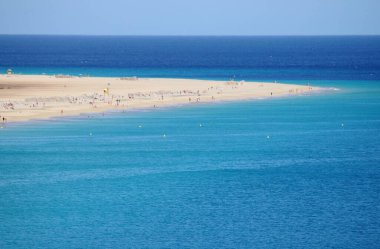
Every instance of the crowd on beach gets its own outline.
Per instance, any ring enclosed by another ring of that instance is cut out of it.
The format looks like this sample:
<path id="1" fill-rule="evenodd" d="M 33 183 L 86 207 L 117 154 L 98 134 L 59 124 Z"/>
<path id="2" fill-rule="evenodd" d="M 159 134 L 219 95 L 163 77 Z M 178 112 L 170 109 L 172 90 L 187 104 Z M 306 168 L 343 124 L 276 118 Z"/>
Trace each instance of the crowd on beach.
<path id="1" fill-rule="evenodd" d="M 222 85 L 218 85 L 210 86 L 206 89 L 202 90 L 190 90 L 186 89 L 173 91 L 165 90 L 142 92 L 132 92 L 125 95 L 113 94 L 111 89 L 108 87 L 102 91 L 91 93 L 93 94 L 83 94 L 79 96 L 66 96 L 44 97 L 35 97 L 17 101 L 0 101 L 0 118 L 3 123 L 7 122 L 7 118 L 3 115 L 8 112 L 15 111 L 21 112 L 27 110 L 38 110 L 42 111 L 47 109 L 52 110 L 56 110 L 62 114 L 64 113 L 64 109 L 76 105 L 88 105 L 92 108 L 111 106 L 114 108 L 127 108 L 128 105 L 138 101 L 139 103 L 152 104 L 152 108 L 157 108 L 161 102 L 173 100 L 181 98 L 188 103 L 197 103 L 203 100 L 210 101 L 214 101 L 218 95 L 223 93 L 224 90 L 229 89 L 237 89 L 244 85 L 244 81 L 237 82 L 231 80 Z M 288 94 L 299 93 L 299 89 L 291 89 Z M 123 78 L 123 80 L 138 80 L 134 77 L 129 78 Z M 64 78 L 69 77 L 64 75 L 58 75 L 57 78 Z M 270 92 L 270 96 L 273 96 L 273 92 Z M 313 90 L 310 86 L 308 90 Z M 262 83 L 259 87 L 263 87 Z M 65 84 L 63 88 L 67 88 Z"/>
<path id="2" fill-rule="evenodd" d="M 79 96 L 66 96 L 44 97 L 27 98 L 23 100 L 15 101 L 4 101 L 0 100 L 0 112 L 6 113 L 6 111 L 39 110 L 62 107 L 62 108 L 72 105 L 90 105 L 93 109 L 102 106 L 109 105 L 113 107 L 127 107 L 127 104 L 138 101 L 143 102 L 147 102 L 151 101 L 156 103 L 152 107 L 158 108 L 157 101 L 164 101 L 181 97 L 188 97 L 188 102 L 200 102 L 202 94 L 207 94 L 209 91 L 214 90 L 216 94 L 220 94 L 223 90 L 216 86 L 212 86 L 206 91 L 194 90 L 166 91 L 161 90 L 153 92 L 132 92 L 125 95 L 111 94 L 108 90 L 102 93 L 83 94 Z M 1 116 L 3 124 L 7 119 L 3 116 Z M 63 109 L 59 112 L 63 114 Z M 215 99 L 214 95 L 211 99 Z"/>

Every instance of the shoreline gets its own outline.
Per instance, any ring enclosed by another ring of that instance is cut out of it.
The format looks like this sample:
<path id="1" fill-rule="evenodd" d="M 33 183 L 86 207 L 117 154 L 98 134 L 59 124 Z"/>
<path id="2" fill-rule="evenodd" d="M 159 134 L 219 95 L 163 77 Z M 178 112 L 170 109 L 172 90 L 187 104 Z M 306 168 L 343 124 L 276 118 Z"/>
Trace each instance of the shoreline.
<path id="1" fill-rule="evenodd" d="M 188 105 L 189 104 L 196 104 L 226 102 L 242 100 L 257 100 L 269 98 L 290 97 L 324 90 L 324 88 L 293 84 L 235 81 L 226 81 L 168 78 L 106 77 L 85 77 L 62 75 L 8 75 L 0 74 L 0 123 L 41 120 L 66 116 L 77 116 L 83 114 L 103 113 L 110 111 L 126 111 Z"/>

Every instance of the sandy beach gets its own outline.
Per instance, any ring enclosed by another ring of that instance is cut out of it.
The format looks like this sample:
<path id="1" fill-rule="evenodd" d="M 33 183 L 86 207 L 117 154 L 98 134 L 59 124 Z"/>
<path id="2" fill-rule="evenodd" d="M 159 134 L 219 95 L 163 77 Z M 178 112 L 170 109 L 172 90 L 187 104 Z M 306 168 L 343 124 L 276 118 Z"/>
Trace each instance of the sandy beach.
<path id="1" fill-rule="evenodd" d="M 52 117 L 70 115 L 78 115 L 82 113 L 100 113 L 110 110 L 123 110 L 143 108 L 157 108 L 175 105 L 192 104 L 211 102 L 267 98 L 301 94 L 321 89 L 314 87 L 290 84 L 235 81 L 219 81 L 184 79 L 142 78 L 130 77 L 126 78 L 82 77 L 59 75 L 0 75 L 0 115 L 1 122 L 27 121 L 33 119 L 46 119 Z"/>

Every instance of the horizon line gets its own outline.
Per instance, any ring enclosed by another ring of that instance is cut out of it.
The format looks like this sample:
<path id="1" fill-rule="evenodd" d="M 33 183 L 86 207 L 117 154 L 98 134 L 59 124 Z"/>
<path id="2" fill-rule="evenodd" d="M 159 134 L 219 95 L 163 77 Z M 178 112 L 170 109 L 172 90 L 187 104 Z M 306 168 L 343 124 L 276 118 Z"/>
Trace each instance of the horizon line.
<path id="1" fill-rule="evenodd" d="M 127 34 L 114 34 L 116 35 L 108 34 L 1 34 L 0 32 L 0 36 L 88 36 L 111 37 L 341 37 L 354 36 L 358 37 L 365 36 L 380 36 L 380 34 L 318 34 L 311 34 L 303 35 L 293 34 L 271 35 L 233 35 L 229 34 L 211 35 L 201 35 L 197 34 L 183 35 L 177 34 L 169 35 L 165 34 L 161 35 L 145 34 L 139 34 L 135 35 Z"/>

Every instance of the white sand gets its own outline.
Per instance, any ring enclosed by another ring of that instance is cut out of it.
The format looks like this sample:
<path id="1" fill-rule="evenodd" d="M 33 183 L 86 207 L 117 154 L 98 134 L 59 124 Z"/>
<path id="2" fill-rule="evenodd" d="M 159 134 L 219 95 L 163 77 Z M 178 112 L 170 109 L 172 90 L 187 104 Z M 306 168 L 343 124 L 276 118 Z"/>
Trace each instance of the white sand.
<path id="1" fill-rule="evenodd" d="M 320 88 L 298 85 L 274 83 L 244 82 L 232 82 L 204 80 L 143 78 L 144 79 L 124 78 L 84 77 L 63 77 L 40 75 L 0 75 L 0 122 L 4 116 L 8 122 L 23 121 L 34 119 L 43 119 L 55 116 L 70 115 L 77 115 L 82 113 L 101 112 L 109 110 L 126 110 L 130 109 L 160 107 L 182 104 L 193 104 L 210 102 L 255 99 L 293 95 L 319 90 Z M 105 88 L 109 89 L 108 94 L 103 92 Z"/>

